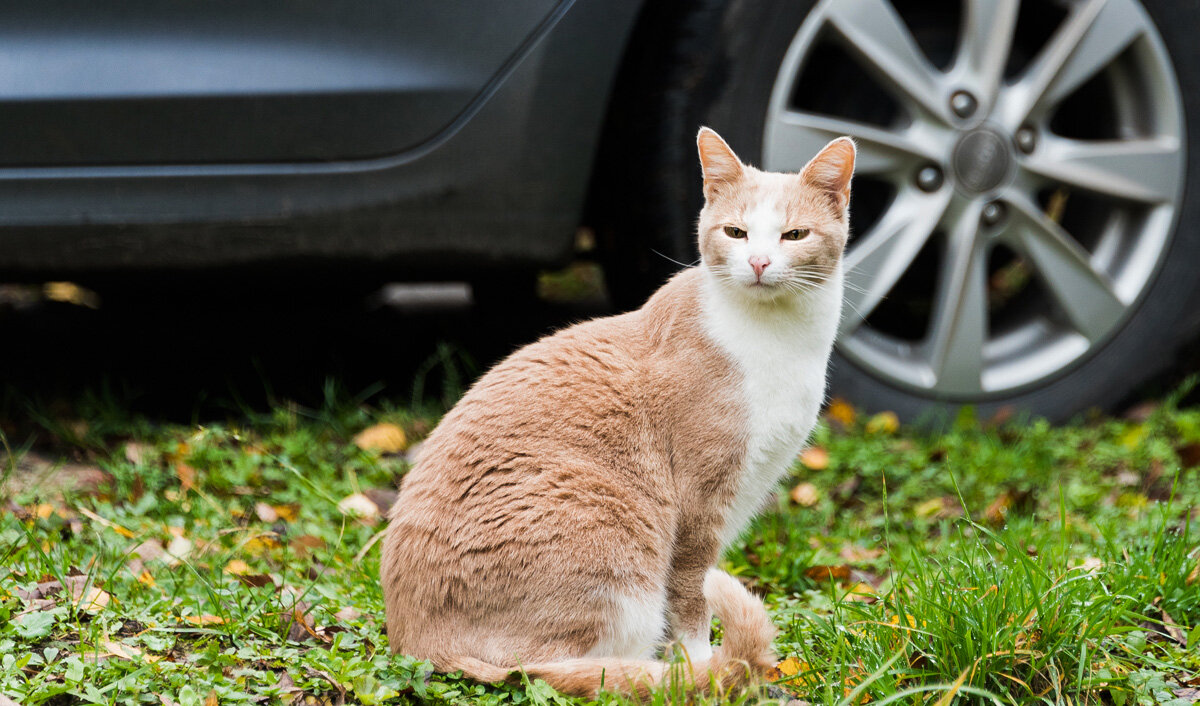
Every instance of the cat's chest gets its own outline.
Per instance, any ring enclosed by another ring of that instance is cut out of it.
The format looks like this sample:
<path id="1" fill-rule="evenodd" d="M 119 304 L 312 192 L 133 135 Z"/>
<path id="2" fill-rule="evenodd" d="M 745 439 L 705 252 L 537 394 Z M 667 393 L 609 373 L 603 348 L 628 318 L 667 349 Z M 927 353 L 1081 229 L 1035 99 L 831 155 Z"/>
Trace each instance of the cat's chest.
<path id="1" fill-rule="evenodd" d="M 840 291 L 831 291 L 827 301 L 813 300 L 810 308 L 794 316 L 747 316 L 745 312 L 710 302 L 707 319 L 709 334 L 727 356 L 738 380 L 737 394 L 743 404 L 742 437 L 745 444 L 739 467 L 730 469 L 732 492 L 722 514 L 721 541 L 726 545 L 733 541 L 754 515 L 791 465 L 815 425 L 824 396 L 827 366 L 840 307 Z"/>

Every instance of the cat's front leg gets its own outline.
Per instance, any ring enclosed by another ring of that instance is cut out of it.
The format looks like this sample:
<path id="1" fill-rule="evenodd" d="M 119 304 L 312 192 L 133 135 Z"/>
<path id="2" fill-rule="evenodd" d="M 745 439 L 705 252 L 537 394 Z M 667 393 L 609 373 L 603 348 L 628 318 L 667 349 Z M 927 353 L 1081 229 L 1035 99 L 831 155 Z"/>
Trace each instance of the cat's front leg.
<path id="1" fill-rule="evenodd" d="M 688 519 L 677 535 L 672 567 L 667 588 L 669 618 L 673 637 L 684 648 L 691 662 L 706 660 L 712 656 L 710 629 L 712 615 L 703 591 L 706 573 L 716 562 L 720 547 L 714 521 L 693 517 Z"/>

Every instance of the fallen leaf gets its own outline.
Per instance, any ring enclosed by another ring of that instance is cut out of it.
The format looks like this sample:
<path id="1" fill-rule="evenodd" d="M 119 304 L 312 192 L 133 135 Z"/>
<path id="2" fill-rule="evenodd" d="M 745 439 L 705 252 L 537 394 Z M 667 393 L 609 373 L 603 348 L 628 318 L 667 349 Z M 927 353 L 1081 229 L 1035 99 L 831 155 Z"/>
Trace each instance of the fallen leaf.
<path id="1" fill-rule="evenodd" d="M 1008 513 L 1014 501 L 1013 495 L 1007 491 L 1003 491 L 989 506 L 985 511 L 984 518 L 990 523 L 994 525 L 1000 525 L 1005 522 Z"/>
<path id="2" fill-rule="evenodd" d="M 962 510 L 957 500 L 951 496 L 943 496 L 923 501 L 914 508 L 914 513 L 919 517 L 925 519 L 943 519 L 962 515 Z"/>
<path id="3" fill-rule="evenodd" d="M 279 518 L 279 514 L 273 506 L 265 502 L 259 501 L 254 506 L 255 513 L 259 520 L 268 524 L 276 522 Z"/>
<path id="4" fill-rule="evenodd" d="M 223 625 L 225 621 L 222 617 L 209 614 L 195 616 L 184 616 L 182 620 L 190 624 L 199 626 L 214 625 Z"/>
<path id="5" fill-rule="evenodd" d="M 394 489 L 380 488 L 370 488 L 362 491 L 379 509 L 380 515 L 386 515 L 394 504 L 398 497 L 398 491 Z"/>
<path id="6" fill-rule="evenodd" d="M 245 575 L 251 573 L 251 569 L 246 562 L 240 559 L 232 559 L 224 567 L 224 573 L 236 576 Z"/>
<path id="7" fill-rule="evenodd" d="M 871 417 L 866 424 L 865 429 L 868 434 L 883 434 L 890 435 L 896 433 L 900 425 L 898 417 L 894 412 L 888 411 L 883 411 Z"/>
<path id="8" fill-rule="evenodd" d="M 78 593 L 74 584 L 70 584 L 72 589 L 71 593 L 72 603 L 77 609 L 91 614 L 95 614 L 101 611 L 110 603 L 111 597 L 107 592 L 95 586 L 85 588 L 82 584 L 78 586 Z"/>
<path id="9" fill-rule="evenodd" d="M 103 641 L 101 644 L 108 656 L 115 656 L 127 660 L 132 660 L 138 656 L 142 656 L 142 652 L 139 648 L 119 642 L 109 641 Z"/>
<path id="10" fill-rule="evenodd" d="M 207 696 L 205 700 L 205 706 L 219 706 L 219 698 L 217 693 L 215 690 L 211 690 Z"/>
<path id="11" fill-rule="evenodd" d="M 161 558 L 164 552 L 161 543 L 155 540 L 147 540 L 138 545 L 130 551 L 130 554 L 138 557 L 144 561 L 153 561 Z"/>
<path id="12" fill-rule="evenodd" d="M 196 475 L 197 475 L 196 469 L 181 460 L 175 464 L 176 474 L 180 482 L 181 488 L 185 493 L 195 488 Z"/>
<path id="13" fill-rule="evenodd" d="M 271 533 L 264 533 L 251 538 L 242 546 L 245 552 L 252 556 L 261 556 L 279 547 L 280 543 L 276 536 Z"/>
<path id="14" fill-rule="evenodd" d="M 839 557 L 850 563 L 855 563 L 872 560 L 881 557 L 885 553 L 883 549 L 873 549 L 864 547 L 851 543 L 846 543 L 842 547 L 839 553 Z"/>
<path id="15" fill-rule="evenodd" d="M 1087 557 L 1078 563 L 1076 567 L 1090 572 L 1098 570 L 1104 566 L 1104 562 L 1098 558 L 1094 557 Z"/>
<path id="16" fill-rule="evenodd" d="M 318 632 L 310 614 L 311 607 L 303 601 L 297 601 L 293 606 L 289 614 L 290 620 L 288 627 L 288 639 L 295 642 L 303 642 L 313 639 L 320 641 L 328 641 L 327 637 Z"/>
<path id="17" fill-rule="evenodd" d="M 131 538 L 135 537 L 135 533 L 120 525 L 100 516 L 84 507 L 80 507 L 76 510 L 81 514 L 99 524 L 110 529 L 127 538 Z"/>
<path id="18" fill-rule="evenodd" d="M 815 565 L 807 568 L 804 572 L 805 576 L 815 581 L 843 581 L 850 578 L 850 567 L 845 565 L 832 566 L 826 565 Z"/>
<path id="19" fill-rule="evenodd" d="M 358 619 L 361 615 L 360 611 L 350 605 L 339 610 L 333 617 L 340 622 L 350 622 Z"/>
<path id="20" fill-rule="evenodd" d="M 851 585 L 846 592 L 845 599 L 854 602 L 872 603 L 879 599 L 874 587 L 867 583 L 863 582 L 858 582 Z"/>
<path id="21" fill-rule="evenodd" d="M 360 449 L 388 454 L 400 453 L 407 447 L 407 439 L 405 433 L 399 426 L 389 423 L 380 423 L 363 430 L 353 438 L 353 443 Z"/>
<path id="22" fill-rule="evenodd" d="M 125 443 L 124 452 L 124 456 L 129 463 L 139 466 L 148 461 L 153 453 L 153 448 L 151 445 L 133 441 Z"/>
<path id="23" fill-rule="evenodd" d="M 818 502 L 820 495 L 819 491 L 814 484 L 805 482 L 799 484 L 792 489 L 790 493 L 790 498 L 797 504 L 804 507 L 810 507 L 814 505 Z"/>
<path id="24" fill-rule="evenodd" d="M 823 447 L 817 446 L 811 446 L 803 450 L 800 456 L 801 463 L 806 467 L 812 470 L 823 470 L 827 468 L 830 460 L 828 452 Z"/>
<path id="25" fill-rule="evenodd" d="M 1164 610 L 1160 609 L 1163 617 L 1164 628 L 1169 636 L 1177 642 L 1182 648 L 1186 649 L 1188 645 L 1187 636 L 1173 617 Z"/>
<path id="26" fill-rule="evenodd" d="M 320 537 L 308 534 L 293 537 L 289 543 L 292 549 L 300 553 L 309 553 L 314 550 L 323 549 L 326 545 L 325 540 Z"/>
<path id="27" fill-rule="evenodd" d="M 1200 562 L 1198 562 L 1188 575 L 1185 580 L 1186 584 L 1190 585 L 1200 580 Z"/>
<path id="28" fill-rule="evenodd" d="M 360 517 L 366 519 L 377 519 L 380 515 L 380 511 L 378 506 L 363 493 L 355 493 L 346 497 L 338 503 L 338 508 L 343 514 Z"/>
<path id="29" fill-rule="evenodd" d="M 139 583 L 152 587 L 156 586 L 156 582 L 151 574 L 148 571 L 144 570 L 139 574 L 137 579 Z"/>
<path id="30" fill-rule="evenodd" d="M 1200 703 L 1200 688 L 1177 688 L 1173 690 L 1175 697 L 1179 699 L 1185 699 L 1193 703 Z"/>
<path id="31" fill-rule="evenodd" d="M 856 412 L 852 405 L 843 399 L 839 398 L 835 398 L 830 403 L 826 412 L 827 417 L 838 424 L 844 429 L 848 429 L 854 425 L 856 418 Z"/>
<path id="32" fill-rule="evenodd" d="M 299 511 L 299 504 L 282 504 L 271 506 L 280 520 L 287 522 L 292 522 L 298 517 Z"/>
<path id="33" fill-rule="evenodd" d="M 164 552 L 163 556 L 167 564 L 171 566 L 177 565 L 185 561 L 193 548 L 193 544 L 190 540 L 183 536 L 174 536 L 168 544 Z"/>
<path id="34" fill-rule="evenodd" d="M 43 296 L 47 300 L 95 309 L 100 308 L 100 297 L 94 292 L 71 282 L 61 281 L 48 282 L 43 285 Z"/>

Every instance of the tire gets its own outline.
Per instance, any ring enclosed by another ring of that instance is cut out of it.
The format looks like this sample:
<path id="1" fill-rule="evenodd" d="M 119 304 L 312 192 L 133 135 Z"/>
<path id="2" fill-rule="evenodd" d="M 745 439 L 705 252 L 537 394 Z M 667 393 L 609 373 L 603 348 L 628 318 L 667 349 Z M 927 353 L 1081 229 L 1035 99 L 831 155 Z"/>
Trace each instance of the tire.
<path id="1" fill-rule="evenodd" d="M 1200 260 L 1200 139 L 1188 135 L 1200 129 L 1200 48 L 1187 36 L 1200 22 L 1200 6 L 1176 0 L 1129 0 L 1117 21 L 1099 14 L 1091 33 L 1125 26 L 1129 16 L 1144 24 L 1127 48 L 1099 68 L 1096 79 L 1079 83 L 1047 106 L 1031 131 L 1038 139 L 1027 153 L 1015 130 L 1002 132 L 995 114 L 945 117 L 955 129 L 939 183 L 930 191 L 956 203 L 1001 203 L 998 223 L 983 217 L 968 228 L 974 241 L 986 242 L 982 338 L 966 383 L 954 383 L 948 371 L 972 356 L 941 354 L 935 382 L 922 386 L 904 361 L 863 355 L 877 339 L 881 350 L 919 350 L 933 342 L 893 343 L 890 319 L 899 306 L 926 302 L 926 338 L 938 334 L 935 304 L 951 302 L 954 288 L 940 289 L 950 257 L 938 259 L 930 295 L 906 294 L 904 277 L 888 290 L 874 314 L 841 340 L 831 362 L 831 393 L 868 410 L 893 410 L 909 421 L 934 421 L 970 405 L 983 417 L 1005 408 L 1061 421 L 1089 409 L 1112 410 L 1139 386 L 1174 363 L 1177 352 L 1195 337 L 1200 287 L 1194 263 Z M 694 138 L 698 125 L 712 125 L 745 160 L 773 169 L 794 170 L 803 162 L 780 160 L 767 126 L 782 97 L 791 106 L 797 86 L 813 86 L 804 60 L 814 65 L 824 29 L 796 34 L 831 12 L 818 1 L 740 0 L 725 4 L 666 3 L 649 8 L 633 38 L 614 109 L 635 104 L 635 115 L 611 115 L 599 175 L 621 174 L 606 201 L 593 202 L 610 215 L 597 218 L 612 258 L 610 284 L 620 304 L 636 303 L 675 266 L 645 254 L 654 249 L 682 263 L 695 260 L 694 221 L 702 201 Z M 1179 148 L 1154 163 L 1168 166 L 1133 182 L 1132 193 L 1045 176 L 1044 163 L 1056 143 L 1089 146 L 1116 139 L 1166 140 L 1174 135 Z M 1024 0 L 1033 10 L 1014 17 L 1010 81 L 1020 81 L 1037 59 L 1037 41 L 1049 42 L 1084 3 L 1051 12 Z M 1071 260 L 1044 257 L 1037 244 L 1057 233 L 1070 237 L 1063 251 L 1099 274 L 1095 280 L 1114 292 L 1112 307 L 1089 320 L 1088 281 L 1072 290 L 1051 265 Z M 950 158 L 966 152 L 966 134 L 995 130 L 1011 154 L 998 182 L 971 184 L 969 170 Z M 910 191 L 908 182 L 889 197 L 872 196 L 870 174 L 856 180 L 851 226 L 869 244 L 873 226 Z M 903 3 L 903 18 L 926 58 L 955 49 L 924 23 L 945 9 L 931 3 Z M 1161 106 L 1132 118 L 1123 107 L 1146 81 L 1138 71 L 1148 72 L 1156 83 L 1173 72 L 1178 94 L 1140 94 L 1139 105 Z M 992 290 L 996 272 L 1015 263 L 1025 279 L 1009 302 Z M 863 122 L 894 110 L 865 94 L 846 100 L 871 114 Z M 830 92 L 833 101 L 871 79 L 845 72 Z M 1128 248 L 1128 261 L 1101 259 L 1101 238 Z M 905 271 L 919 286 L 924 278 L 924 248 Z M 819 68 L 835 77 L 847 63 L 824 54 Z M 924 247 L 953 240 L 932 225 Z M 1141 182 L 1165 184 L 1142 203 Z M 785 82 L 783 72 L 798 54 L 806 57 Z M 1065 192 L 1057 217 L 1046 200 Z M 987 100 L 1003 107 L 1004 87 Z M 890 0 L 862 0 L 861 5 L 890 5 Z M 1029 339 L 1027 354 L 1010 342 Z M 843 43 L 843 60 L 858 49 Z M 809 35 L 813 46 L 792 47 Z M 1018 188 L 1027 188 L 1029 200 L 1019 200 Z M 868 157 L 871 142 L 858 138 Z"/>

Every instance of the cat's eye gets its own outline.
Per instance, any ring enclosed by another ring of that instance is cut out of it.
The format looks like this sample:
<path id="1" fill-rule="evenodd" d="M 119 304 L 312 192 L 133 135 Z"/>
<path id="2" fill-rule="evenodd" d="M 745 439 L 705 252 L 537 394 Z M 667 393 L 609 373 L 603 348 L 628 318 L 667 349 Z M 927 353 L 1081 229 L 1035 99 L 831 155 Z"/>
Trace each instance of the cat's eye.
<path id="1" fill-rule="evenodd" d="M 733 226 L 725 226 L 724 229 L 725 234 L 730 237 L 739 239 L 747 237 L 747 232 L 740 228 Z"/>
<path id="2" fill-rule="evenodd" d="M 805 228 L 801 229 L 795 229 L 785 232 L 781 236 L 783 240 L 793 240 L 793 241 L 802 239 L 810 234 L 810 229 Z"/>

